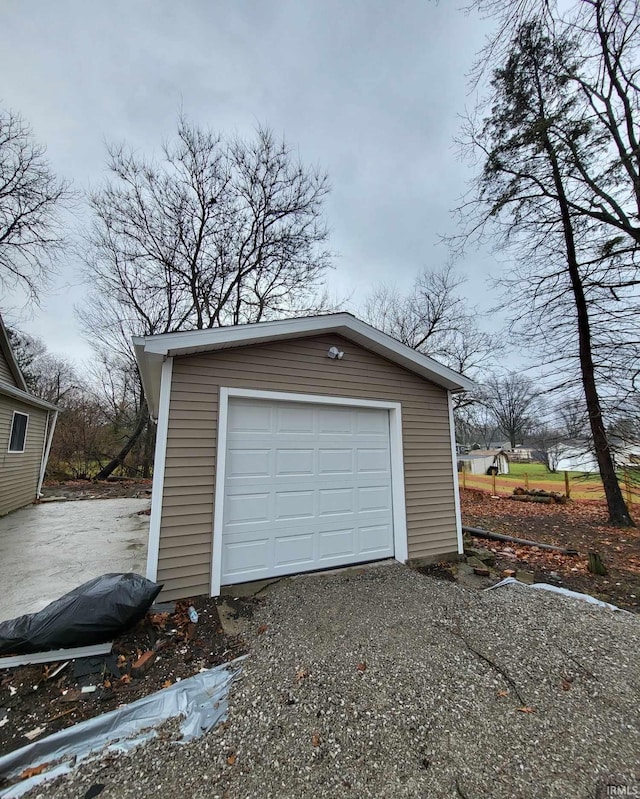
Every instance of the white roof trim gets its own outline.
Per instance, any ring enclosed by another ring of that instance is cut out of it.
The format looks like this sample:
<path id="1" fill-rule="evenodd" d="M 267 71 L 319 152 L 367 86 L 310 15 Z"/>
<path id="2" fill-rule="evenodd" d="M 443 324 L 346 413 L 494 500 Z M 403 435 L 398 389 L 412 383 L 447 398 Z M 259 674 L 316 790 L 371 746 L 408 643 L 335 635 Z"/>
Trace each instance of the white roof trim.
<path id="1" fill-rule="evenodd" d="M 0 393 L 7 396 L 33 406 L 48 410 L 57 411 L 58 409 L 56 405 L 50 403 L 40 399 L 9 384 L 4 382 L 0 382 Z"/>
<path id="2" fill-rule="evenodd" d="M 329 333 L 338 334 L 373 351 L 436 384 L 451 391 L 471 390 L 475 385 L 472 381 L 425 355 L 416 351 L 345 312 L 327 315 L 280 320 L 209 329 L 132 338 L 141 375 L 152 417 L 157 415 L 162 361 L 167 357 L 194 354 L 279 340 Z"/>

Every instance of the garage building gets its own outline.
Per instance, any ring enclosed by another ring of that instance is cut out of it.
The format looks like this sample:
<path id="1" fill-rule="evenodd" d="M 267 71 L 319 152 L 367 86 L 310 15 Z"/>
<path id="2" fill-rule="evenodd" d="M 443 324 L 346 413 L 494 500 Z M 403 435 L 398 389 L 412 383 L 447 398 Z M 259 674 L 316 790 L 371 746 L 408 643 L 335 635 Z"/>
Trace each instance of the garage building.
<path id="1" fill-rule="evenodd" d="M 135 338 L 134 345 L 150 410 L 158 423 L 147 576 L 165 584 L 164 599 L 220 593 L 220 586 L 394 557 L 400 561 L 427 562 L 456 556 L 462 551 L 451 394 L 473 387 L 469 380 L 346 313 Z"/>

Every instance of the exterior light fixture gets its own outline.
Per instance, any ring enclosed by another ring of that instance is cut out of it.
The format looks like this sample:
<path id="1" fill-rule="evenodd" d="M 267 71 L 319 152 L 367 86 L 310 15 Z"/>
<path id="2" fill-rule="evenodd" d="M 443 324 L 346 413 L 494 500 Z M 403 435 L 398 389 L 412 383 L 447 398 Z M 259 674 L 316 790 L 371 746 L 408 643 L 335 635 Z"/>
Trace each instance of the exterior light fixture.
<path id="1" fill-rule="evenodd" d="M 333 346 L 328 350 L 327 356 L 331 359 L 342 359 L 344 356 L 344 352 L 339 350 L 337 347 Z"/>

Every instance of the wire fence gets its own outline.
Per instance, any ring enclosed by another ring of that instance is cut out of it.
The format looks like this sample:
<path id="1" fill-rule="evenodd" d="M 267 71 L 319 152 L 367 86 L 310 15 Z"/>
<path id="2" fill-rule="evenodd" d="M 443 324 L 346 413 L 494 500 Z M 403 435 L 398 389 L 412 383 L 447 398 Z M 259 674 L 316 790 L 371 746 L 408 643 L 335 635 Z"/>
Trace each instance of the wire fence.
<path id="1" fill-rule="evenodd" d="M 463 471 L 459 473 L 459 488 L 470 488 L 488 491 L 497 496 L 511 495 L 517 486 L 531 491 L 536 489 L 563 494 L 569 498 L 587 500 L 601 500 L 605 498 L 603 485 L 598 475 L 585 475 L 566 472 L 559 473 L 546 479 L 537 475 L 530 475 L 526 471 L 518 474 L 498 475 L 479 475 Z M 640 483 L 637 469 L 622 469 L 618 477 L 626 501 L 629 506 L 640 505 Z"/>

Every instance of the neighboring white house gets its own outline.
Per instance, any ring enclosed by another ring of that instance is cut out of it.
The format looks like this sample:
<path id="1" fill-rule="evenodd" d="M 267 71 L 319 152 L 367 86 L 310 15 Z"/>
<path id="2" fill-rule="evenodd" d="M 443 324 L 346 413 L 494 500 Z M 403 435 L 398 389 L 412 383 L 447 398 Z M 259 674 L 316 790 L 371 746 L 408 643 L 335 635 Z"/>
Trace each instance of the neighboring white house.
<path id="1" fill-rule="evenodd" d="M 588 473 L 597 473 L 599 469 L 596 457 L 590 448 L 589 442 L 574 440 L 556 443 L 553 447 L 557 464 L 556 471 L 570 471 Z M 613 456 L 616 467 L 627 466 L 637 468 L 640 464 L 640 445 L 620 440 L 612 442 Z"/>
<path id="2" fill-rule="evenodd" d="M 494 470 L 496 474 L 505 474 L 509 473 L 509 457 L 503 449 L 496 450 L 475 450 L 463 455 L 459 455 L 457 459 L 458 465 L 458 471 L 465 471 L 471 474 L 491 474 Z"/>
<path id="3" fill-rule="evenodd" d="M 598 465 L 595 455 L 588 447 L 588 443 L 576 441 L 570 441 L 566 442 L 559 442 L 553 445 L 554 457 L 557 471 L 568 471 L 588 473 L 593 473 L 598 472 Z"/>

